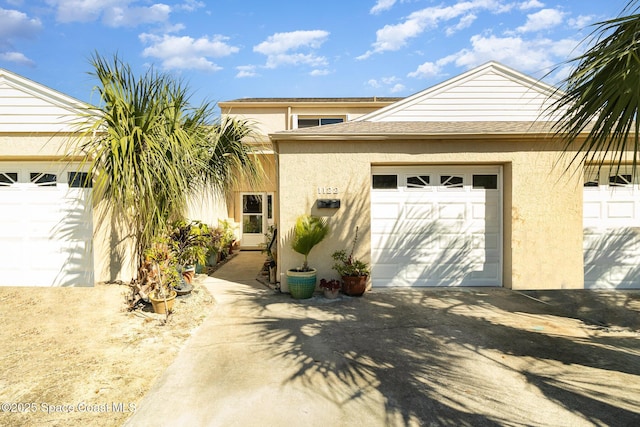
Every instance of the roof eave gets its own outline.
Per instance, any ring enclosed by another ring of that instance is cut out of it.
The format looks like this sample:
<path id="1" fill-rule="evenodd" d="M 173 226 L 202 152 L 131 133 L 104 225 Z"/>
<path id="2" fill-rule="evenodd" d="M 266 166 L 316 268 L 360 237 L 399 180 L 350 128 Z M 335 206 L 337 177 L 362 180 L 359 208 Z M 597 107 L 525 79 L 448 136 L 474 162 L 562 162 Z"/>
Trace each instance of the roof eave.
<path id="1" fill-rule="evenodd" d="M 374 140 L 378 141 L 399 140 L 417 140 L 440 139 L 451 140 L 462 139 L 466 140 L 507 139 L 527 139 L 554 138 L 556 134 L 548 132 L 534 133 L 531 132 L 527 133 L 396 133 L 374 134 L 361 133 L 339 134 L 325 134 L 277 133 L 268 135 L 272 141 L 324 141 L 365 140 L 370 141 Z"/>

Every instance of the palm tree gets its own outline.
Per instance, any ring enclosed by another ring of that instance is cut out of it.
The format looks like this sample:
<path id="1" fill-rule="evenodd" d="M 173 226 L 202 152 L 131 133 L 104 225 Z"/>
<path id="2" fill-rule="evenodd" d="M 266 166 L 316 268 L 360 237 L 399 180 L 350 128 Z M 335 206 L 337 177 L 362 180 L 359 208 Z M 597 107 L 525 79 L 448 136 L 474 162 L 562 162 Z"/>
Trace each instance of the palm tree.
<path id="1" fill-rule="evenodd" d="M 208 185 L 219 191 L 228 191 L 234 183 L 233 177 L 245 175 L 254 180 L 260 175 L 260 168 L 250 146 L 240 139 L 249 136 L 251 132 L 247 122 L 229 121 L 222 123 L 214 116 L 214 105 L 207 102 L 194 108 L 190 103 L 187 86 L 169 75 L 150 69 L 139 77 L 116 54 L 110 62 L 96 53 L 91 59 L 93 70 L 90 74 L 98 79 L 97 93 L 100 97 L 100 106 L 89 113 L 81 125 L 74 152 L 81 153 L 87 164 L 89 175 L 93 180 L 93 195 L 96 203 L 105 201 L 110 208 L 109 217 L 117 220 L 133 240 L 139 270 L 142 265 L 144 252 L 155 238 L 166 230 L 169 223 L 183 217 L 189 199 Z"/>
<path id="2" fill-rule="evenodd" d="M 589 39 L 593 44 L 585 53 L 569 61 L 573 68 L 569 76 L 559 84 L 558 97 L 552 108 L 552 113 L 560 118 L 554 125 L 555 132 L 564 139 L 566 153 L 578 148 L 573 160 L 581 163 L 588 161 L 601 165 L 610 157 L 618 166 L 628 159 L 631 152 L 632 169 L 635 176 L 640 151 L 639 128 L 637 117 L 640 104 L 640 17 L 638 0 L 630 0 L 619 17 L 598 23 Z"/>

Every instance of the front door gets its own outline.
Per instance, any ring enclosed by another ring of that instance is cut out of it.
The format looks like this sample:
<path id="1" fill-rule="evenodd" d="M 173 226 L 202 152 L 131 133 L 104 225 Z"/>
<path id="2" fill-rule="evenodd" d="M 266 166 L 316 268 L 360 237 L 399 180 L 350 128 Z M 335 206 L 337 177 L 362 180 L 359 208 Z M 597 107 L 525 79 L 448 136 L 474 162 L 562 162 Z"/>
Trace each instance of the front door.
<path id="1" fill-rule="evenodd" d="M 270 224 L 271 226 L 273 219 L 273 195 L 270 193 L 244 193 L 241 195 L 242 209 L 242 237 L 241 246 L 249 248 L 254 247 L 258 247 L 265 243 L 265 234 Z"/>

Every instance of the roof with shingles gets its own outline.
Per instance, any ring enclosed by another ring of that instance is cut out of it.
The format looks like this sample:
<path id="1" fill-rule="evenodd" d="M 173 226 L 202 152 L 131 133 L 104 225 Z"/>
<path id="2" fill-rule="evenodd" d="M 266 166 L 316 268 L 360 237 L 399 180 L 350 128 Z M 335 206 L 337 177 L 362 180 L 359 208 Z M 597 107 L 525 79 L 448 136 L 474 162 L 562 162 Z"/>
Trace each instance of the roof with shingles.
<path id="1" fill-rule="evenodd" d="M 327 97 L 293 97 L 289 98 L 283 97 L 276 97 L 272 98 L 242 98 L 220 102 L 223 103 L 335 103 L 374 102 L 389 103 L 396 102 L 402 99 L 401 97 L 341 97 L 337 98 Z"/>
<path id="2" fill-rule="evenodd" d="M 490 135 L 546 135 L 554 133 L 553 122 L 513 122 L 505 121 L 451 122 L 360 122 L 355 121 L 343 123 L 277 132 L 270 135 L 274 140 L 319 137 L 325 138 L 354 137 L 358 136 L 367 137 L 391 137 L 396 138 L 411 137 L 466 136 L 475 136 L 482 137 Z"/>

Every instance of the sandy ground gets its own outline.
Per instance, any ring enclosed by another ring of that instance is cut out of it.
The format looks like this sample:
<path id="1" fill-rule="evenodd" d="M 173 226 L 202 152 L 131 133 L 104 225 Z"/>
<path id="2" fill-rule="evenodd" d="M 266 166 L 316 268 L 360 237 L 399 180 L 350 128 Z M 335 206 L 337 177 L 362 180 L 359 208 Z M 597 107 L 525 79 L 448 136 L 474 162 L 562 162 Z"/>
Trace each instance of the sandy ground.
<path id="1" fill-rule="evenodd" d="M 143 310 L 126 311 L 125 298 L 129 288 L 125 285 L 98 285 L 92 288 L 38 288 L 0 287 L 0 364 L 2 368 L 0 379 L 0 426 L 66 426 L 75 425 L 110 426 L 121 425 L 136 409 L 141 399 L 157 378 L 173 360 L 188 338 L 211 310 L 213 299 L 197 277 L 193 293 L 176 301 L 174 312 L 165 325 L 164 316 Z"/>

